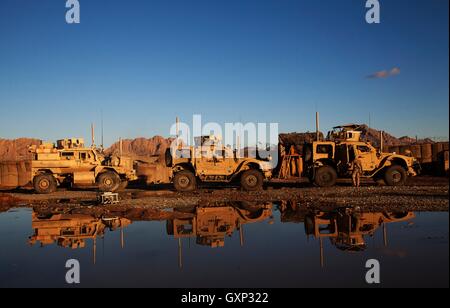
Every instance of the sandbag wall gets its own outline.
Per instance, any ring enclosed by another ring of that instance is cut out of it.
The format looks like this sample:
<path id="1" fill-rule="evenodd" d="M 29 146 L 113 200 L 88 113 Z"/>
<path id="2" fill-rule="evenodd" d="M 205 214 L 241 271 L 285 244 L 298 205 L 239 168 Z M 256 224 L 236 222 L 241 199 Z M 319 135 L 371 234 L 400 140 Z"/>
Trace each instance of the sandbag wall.
<path id="1" fill-rule="evenodd" d="M 391 153 L 395 153 L 403 155 L 406 155 L 409 151 L 414 157 L 418 159 L 422 167 L 422 171 L 424 174 L 437 175 L 448 175 L 449 171 L 449 142 L 436 142 L 438 143 L 415 144 L 411 145 L 393 146 L 388 147 L 388 151 Z"/>
<path id="2" fill-rule="evenodd" d="M 31 161 L 16 161 L 12 162 L 0 162 L 0 190 L 5 190 L 18 188 L 27 186 L 31 181 Z"/>

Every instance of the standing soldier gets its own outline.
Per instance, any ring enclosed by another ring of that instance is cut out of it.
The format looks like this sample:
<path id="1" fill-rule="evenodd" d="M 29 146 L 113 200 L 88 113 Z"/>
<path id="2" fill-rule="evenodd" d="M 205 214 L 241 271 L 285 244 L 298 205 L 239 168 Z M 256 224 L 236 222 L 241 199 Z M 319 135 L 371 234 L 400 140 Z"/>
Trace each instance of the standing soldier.
<path id="1" fill-rule="evenodd" d="M 363 172 L 363 169 L 361 161 L 361 156 L 357 156 L 352 162 L 351 164 L 352 176 L 352 182 L 354 187 L 360 187 L 360 178 Z"/>

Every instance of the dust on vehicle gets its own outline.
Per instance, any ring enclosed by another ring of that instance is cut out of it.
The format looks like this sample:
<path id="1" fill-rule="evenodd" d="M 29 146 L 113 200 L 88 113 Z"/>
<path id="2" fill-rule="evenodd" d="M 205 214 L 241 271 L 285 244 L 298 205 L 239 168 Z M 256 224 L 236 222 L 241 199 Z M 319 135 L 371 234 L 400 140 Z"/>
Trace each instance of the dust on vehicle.
<path id="1" fill-rule="evenodd" d="M 390 186 L 397 186 L 404 185 L 408 176 L 416 176 L 421 168 L 418 162 L 414 157 L 392 153 L 384 153 L 373 146 L 369 143 L 361 140 L 361 131 L 358 131 L 358 125 L 351 124 L 349 125 L 339 126 L 335 127 L 333 131 L 329 133 L 326 141 L 315 141 L 305 146 L 304 151 L 304 156 L 305 172 L 309 179 L 317 185 L 321 187 L 333 186 L 338 178 L 347 178 L 351 176 L 352 170 L 352 163 L 357 157 L 360 161 L 363 169 L 362 177 L 374 179 L 376 181 L 381 181 Z"/>
<path id="2" fill-rule="evenodd" d="M 38 146 L 31 146 L 30 151 L 33 156 L 31 163 L 31 171 L 30 180 L 34 188 L 37 193 L 45 194 L 54 192 L 59 185 L 66 184 L 70 186 L 96 186 L 99 190 L 113 192 L 125 187 L 129 181 L 136 180 L 136 173 L 133 166 L 133 160 L 129 157 L 121 155 L 104 155 L 102 151 L 95 146 L 89 147 L 85 147 L 83 138 L 72 138 L 57 141 L 56 145 L 51 143 L 43 143 Z"/>
<path id="3" fill-rule="evenodd" d="M 174 150 L 169 148 L 166 152 L 165 162 L 167 167 L 171 168 L 172 175 L 171 178 L 177 191 L 192 191 L 196 189 L 199 182 L 230 183 L 234 181 L 238 181 L 243 189 L 249 191 L 261 190 L 263 186 L 263 182 L 271 178 L 273 167 L 269 159 L 265 160 L 251 157 L 242 157 L 238 150 L 234 150 L 230 147 L 222 145 L 220 137 L 214 136 L 205 136 L 201 137 L 199 146 L 186 146 L 180 145 Z"/>

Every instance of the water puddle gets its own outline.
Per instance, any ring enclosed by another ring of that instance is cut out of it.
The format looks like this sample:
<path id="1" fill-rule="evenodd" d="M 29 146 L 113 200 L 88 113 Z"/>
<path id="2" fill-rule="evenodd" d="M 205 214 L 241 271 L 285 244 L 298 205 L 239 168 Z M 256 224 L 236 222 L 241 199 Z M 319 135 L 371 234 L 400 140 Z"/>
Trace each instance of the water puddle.
<path id="1" fill-rule="evenodd" d="M 0 287 L 67 287 L 65 280 L 65 264 L 68 259 L 77 259 L 81 265 L 81 286 L 87 287 L 321 287 L 367 286 L 365 279 L 367 259 L 376 259 L 380 262 L 382 287 L 448 286 L 448 213 L 414 212 L 363 212 L 357 208 L 342 208 L 329 211 L 307 209 L 292 202 L 271 203 L 234 202 L 166 210 L 145 209 L 103 210 L 96 208 L 51 208 L 15 209 L 0 214 L 0 241 L 2 248 L 0 255 Z"/>

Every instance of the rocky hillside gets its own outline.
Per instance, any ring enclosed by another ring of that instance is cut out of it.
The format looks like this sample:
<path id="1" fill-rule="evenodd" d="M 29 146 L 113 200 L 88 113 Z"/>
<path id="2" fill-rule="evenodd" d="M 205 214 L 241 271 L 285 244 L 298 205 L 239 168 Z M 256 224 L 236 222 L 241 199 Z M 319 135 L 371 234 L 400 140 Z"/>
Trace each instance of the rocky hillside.
<path id="1" fill-rule="evenodd" d="M 160 136 L 156 136 L 148 139 L 144 138 L 139 138 L 131 140 L 123 140 L 123 150 L 124 154 L 136 157 L 156 156 L 164 154 L 166 149 L 170 146 L 171 139 L 167 139 Z M 11 140 L 5 139 L 0 139 L 0 161 L 9 161 L 29 159 L 31 155 L 27 152 L 30 145 L 39 145 L 41 141 L 37 139 L 23 138 Z M 119 142 L 115 143 L 109 148 L 104 151 L 107 153 L 119 153 Z"/>
<path id="2" fill-rule="evenodd" d="M 138 157 L 155 156 L 159 156 L 164 154 L 166 150 L 170 145 L 172 139 L 167 139 L 160 136 L 156 136 L 148 139 L 146 138 L 128 139 L 122 140 L 123 146 L 123 154 Z M 119 154 L 119 142 L 116 142 L 109 148 L 104 151 L 108 154 L 112 153 L 115 154 Z"/>
<path id="3" fill-rule="evenodd" d="M 151 138 L 145 138 L 127 139 L 123 140 L 123 150 L 124 154 L 133 156 L 139 159 L 144 159 L 151 156 L 160 156 L 164 154 L 166 149 L 170 146 L 172 139 L 167 139 L 160 136 L 156 136 Z M 32 145 L 36 145 L 40 144 L 40 139 L 20 138 L 14 140 L 0 139 L 0 161 L 22 160 L 29 158 L 28 147 Z M 300 144 L 306 141 L 310 141 L 315 138 L 315 133 L 291 133 L 289 134 L 280 134 L 280 140 L 285 144 Z M 385 146 L 409 145 L 417 142 L 415 138 L 405 137 L 397 138 L 385 132 L 384 137 Z M 367 127 L 365 124 L 363 127 L 367 140 L 376 146 L 379 146 L 380 131 Z M 119 153 L 119 142 L 116 142 L 109 148 L 104 151 L 107 153 Z M 417 143 L 433 143 L 431 139 L 419 139 Z"/>
<path id="4" fill-rule="evenodd" d="M 434 143 L 430 138 L 415 140 L 417 139 L 405 136 L 398 138 L 386 132 L 385 131 L 383 135 L 384 141 L 384 146 L 393 146 L 408 145 L 415 144 Z M 368 125 L 362 125 L 363 129 L 364 129 L 367 140 L 377 147 L 380 143 L 380 131 L 372 128 L 368 128 Z"/>
<path id="5" fill-rule="evenodd" d="M 30 154 L 28 151 L 29 146 L 34 145 L 39 145 L 41 141 L 37 139 L 23 138 L 18 139 L 11 140 L 5 139 L 0 139 L 0 161 L 7 161 L 22 160 L 30 158 Z"/>

